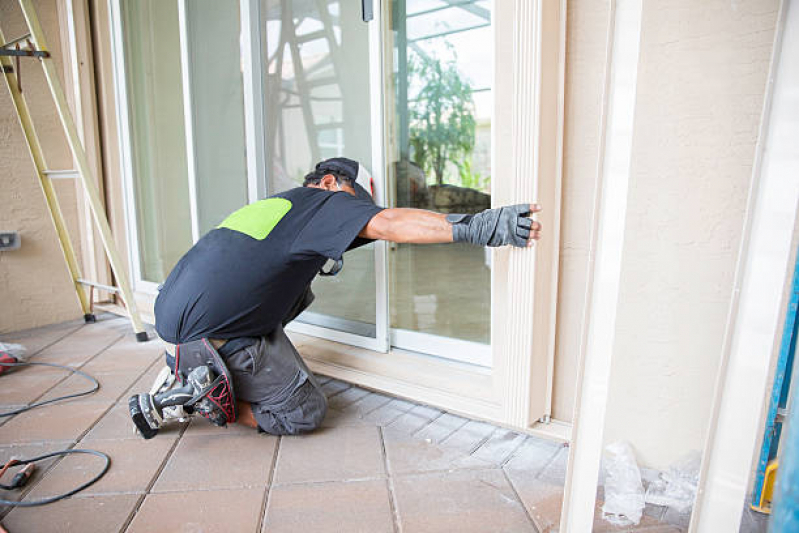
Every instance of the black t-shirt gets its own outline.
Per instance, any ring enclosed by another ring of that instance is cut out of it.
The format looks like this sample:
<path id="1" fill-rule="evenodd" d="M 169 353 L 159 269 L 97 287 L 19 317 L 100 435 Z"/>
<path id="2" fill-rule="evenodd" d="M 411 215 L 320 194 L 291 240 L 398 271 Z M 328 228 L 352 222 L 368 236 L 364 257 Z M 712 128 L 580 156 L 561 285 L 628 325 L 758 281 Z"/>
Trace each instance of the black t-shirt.
<path id="1" fill-rule="evenodd" d="M 357 236 L 369 220 L 383 209 L 368 201 L 359 199 L 345 192 L 331 192 L 321 189 L 299 187 L 251 204 L 233 213 L 215 229 L 204 236 L 184 255 L 169 275 L 161 289 L 155 303 L 156 331 L 166 341 L 175 344 L 192 341 L 203 337 L 225 339 L 266 335 L 279 325 L 327 259 L 339 259 L 346 250 L 371 242 Z"/>

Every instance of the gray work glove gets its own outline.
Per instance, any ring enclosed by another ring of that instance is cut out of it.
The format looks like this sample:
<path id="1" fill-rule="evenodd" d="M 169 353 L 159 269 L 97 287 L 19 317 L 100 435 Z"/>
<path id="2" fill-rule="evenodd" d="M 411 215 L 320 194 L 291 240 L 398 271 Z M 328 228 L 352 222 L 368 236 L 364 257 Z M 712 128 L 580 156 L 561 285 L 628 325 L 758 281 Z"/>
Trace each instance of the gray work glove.
<path id="1" fill-rule="evenodd" d="M 510 244 L 517 247 L 527 247 L 531 234 L 531 230 L 539 229 L 540 225 L 529 218 L 531 211 L 531 204 L 518 204 L 510 206 L 486 210 L 474 215 L 454 214 L 447 215 L 446 219 L 452 224 L 453 242 L 466 242 L 480 246 L 496 247 Z"/>

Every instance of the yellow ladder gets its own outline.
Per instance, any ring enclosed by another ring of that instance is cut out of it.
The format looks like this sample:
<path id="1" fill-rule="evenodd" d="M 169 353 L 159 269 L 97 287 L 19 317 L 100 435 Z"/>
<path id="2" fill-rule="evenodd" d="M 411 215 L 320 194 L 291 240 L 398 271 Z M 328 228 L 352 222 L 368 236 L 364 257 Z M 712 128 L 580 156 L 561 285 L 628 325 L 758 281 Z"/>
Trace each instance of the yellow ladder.
<path id="1" fill-rule="evenodd" d="M 93 322 L 92 304 L 87 297 L 84 287 L 88 286 L 92 292 L 96 288 L 119 293 L 125 305 L 138 341 L 143 342 L 149 338 L 142 324 L 127 275 L 120 258 L 94 181 L 88 178 L 91 174 L 90 166 L 62 88 L 39 21 L 31 0 L 18 0 L 30 33 L 7 43 L 0 28 L 0 64 L 28 145 L 37 174 L 86 322 Z M 51 180 L 51 175 L 57 173 L 46 168 L 43 152 L 34 127 L 28 107 L 18 84 L 18 75 L 11 61 L 12 56 L 16 58 L 19 65 L 19 58 L 35 58 L 40 62 L 77 167 L 77 172 L 88 200 L 93 218 L 98 230 L 118 287 L 110 287 L 81 279 L 75 255 Z"/>

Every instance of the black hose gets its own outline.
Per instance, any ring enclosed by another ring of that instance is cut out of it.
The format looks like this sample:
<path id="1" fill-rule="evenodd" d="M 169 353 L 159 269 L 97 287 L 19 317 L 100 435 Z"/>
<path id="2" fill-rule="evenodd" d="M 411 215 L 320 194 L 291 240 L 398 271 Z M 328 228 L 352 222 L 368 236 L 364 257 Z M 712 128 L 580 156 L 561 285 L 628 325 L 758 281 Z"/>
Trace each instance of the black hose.
<path id="1" fill-rule="evenodd" d="M 77 369 L 70 367 L 53 363 L 31 362 L 22 362 L 12 363 L 0 362 L 0 366 L 9 367 L 32 366 L 48 366 L 70 371 L 72 373 L 77 374 L 91 382 L 94 386 L 89 390 L 80 392 L 34 403 L 18 409 L 0 414 L 0 418 L 12 416 L 18 414 L 23 413 L 34 408 L 64 400 L 88 395 L 97 391 L 100 387 L 99 382 L 91 376 Z"/>
<path id="2" fill-rule="evenodd" d="M 110 465 L 110 458 L 105 453 L 88 449 L 74 449 L 53 452 L 28 459 L 17 459 L 12 466 L 29 464 L 53 457 L 64 456 L 72 454 L 86 454 L 93 455 L 103 458 L 105 462 L 100 472 L 90 480 L 74 489 L 59 495 L 32 501 L 17 501 L 0 499 L 0 505 L 15 507 L 35 507 L 55 502 L 68 497 L 92 485 L 105 475 Z M 0 366 L 9 367 L 32 366 L 47 366 L 67 370 L 84 378 L 93 384 L 92 388 L 88 390 L 34 403 L 16 410 L 0 414 L 0 418 L 7 417 L 22 413 L 38 407 L 54 403 L 59 401 L 88 395 L 97 391 L 100 387 L 99 382 L 93 377 L 86 373 L 74 368 L 53 363 L 31 362 L 22 362 L 12 363 L 0 362 Z M 7 465 L 0 465 L 1 470 Z"/>
<path id="3" fill-rule="evenodd" d="M 0 499 L 0 505 L 15 507 L 32 507 L 39 506 L 55 502 L 70 496 L 90 486 L 99 480 L 107 471 L 110 465 L 110 458 L 105 453 L 94 450 L 86 449 L 73 449 L 53 452 L 29 459 L 16 460 L 14 465 L 24 465 L 37 462 L 51 457 L 60 456 L 65 456 L 71 454 L 88 454 L 97 456 L 102 458 L 106 461 L 99 474 L 76 488 L 62 494 L 37 500 L 27 501 L 17 501 Z M 0 468 L 6 467 L 3 464 Z"/>

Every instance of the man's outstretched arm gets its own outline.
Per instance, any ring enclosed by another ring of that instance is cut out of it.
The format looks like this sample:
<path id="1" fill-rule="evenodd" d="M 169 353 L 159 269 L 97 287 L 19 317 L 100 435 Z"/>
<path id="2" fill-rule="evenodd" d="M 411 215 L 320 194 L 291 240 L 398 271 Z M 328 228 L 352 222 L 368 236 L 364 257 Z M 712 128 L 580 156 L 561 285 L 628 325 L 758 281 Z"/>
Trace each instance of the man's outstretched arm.
<path id="1" fill-rule="evenodd" d="M 540 238 L 541 224 L 528 217 L 541 210 L 539 205 L 520 204 L 499 208 L 486 210 L 475 215 L 450 215 L 409 208 L 395 208 L 383 210 L 371 219 L 361 232 L 359 236 L 371 239 L 377 239 L 400 243 L 432 243 L 467 242 L 481 246 L 493 246 L 512 245 L 521 247 L 530 246 Z"/>

